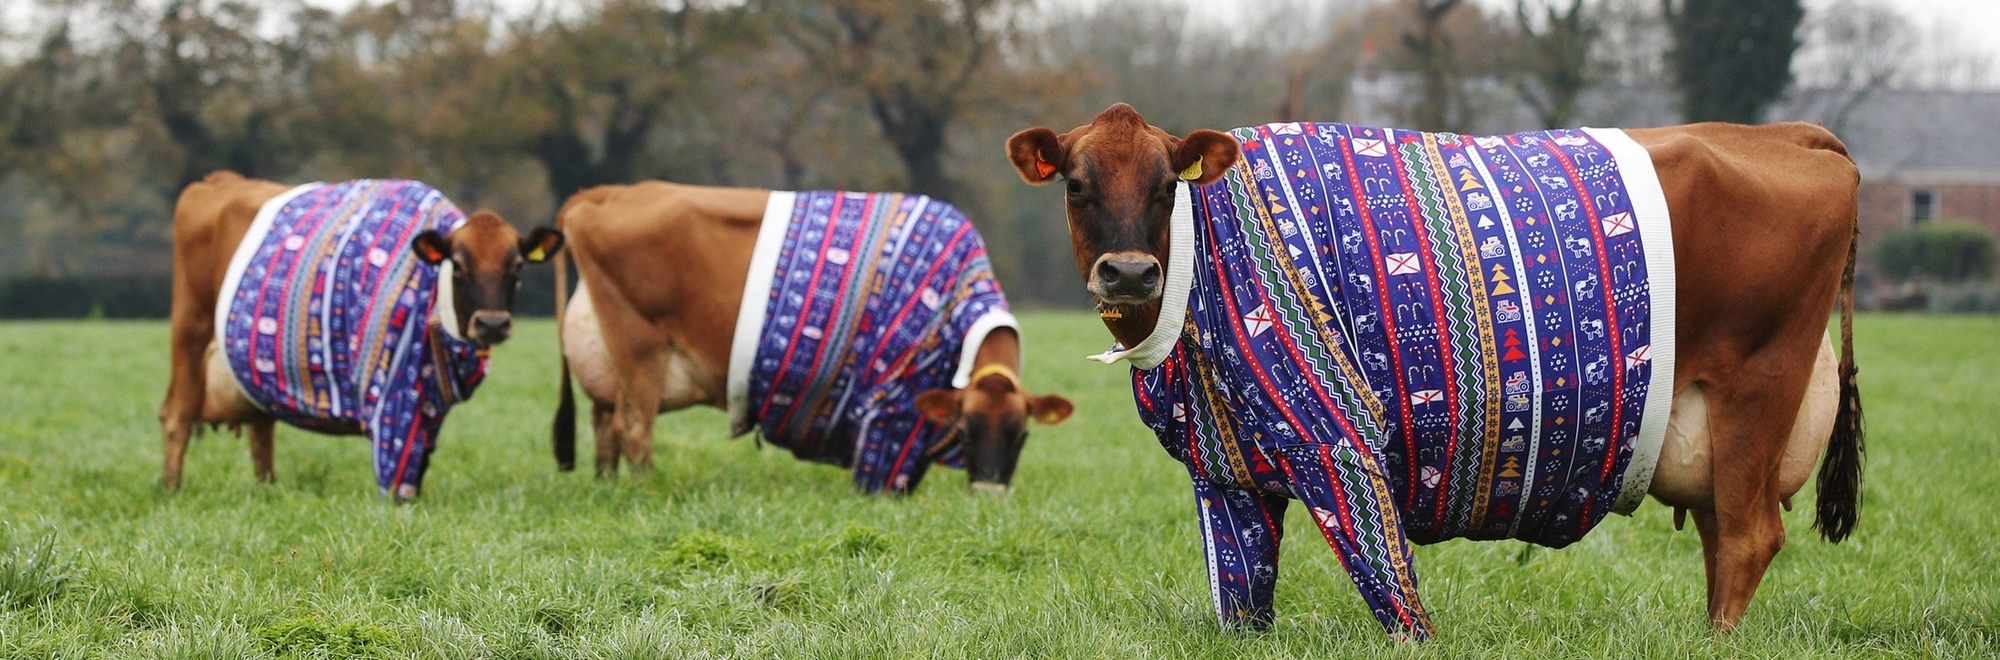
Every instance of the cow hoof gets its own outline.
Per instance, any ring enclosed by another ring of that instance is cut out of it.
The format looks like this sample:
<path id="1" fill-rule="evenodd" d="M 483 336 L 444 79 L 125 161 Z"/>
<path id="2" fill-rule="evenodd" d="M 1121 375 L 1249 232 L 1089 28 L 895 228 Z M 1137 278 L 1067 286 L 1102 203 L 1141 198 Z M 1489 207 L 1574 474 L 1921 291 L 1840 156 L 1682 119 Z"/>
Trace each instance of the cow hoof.
<path id="1" fill-rule="evenodd" d="M 990 496 L 1005 496 L 1011 493 L 1011 487 L 1006 484 L 983 482 L 971 482 L 968 489 L 974 494 Z"/>

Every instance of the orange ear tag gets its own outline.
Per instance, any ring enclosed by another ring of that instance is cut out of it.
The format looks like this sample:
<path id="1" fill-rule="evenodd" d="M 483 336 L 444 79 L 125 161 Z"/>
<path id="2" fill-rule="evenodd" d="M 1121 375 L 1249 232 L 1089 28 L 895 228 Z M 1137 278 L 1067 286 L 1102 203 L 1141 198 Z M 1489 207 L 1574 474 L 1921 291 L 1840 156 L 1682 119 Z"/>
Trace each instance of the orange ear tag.
<path id="1" fill-rule="evenodd" d="M 1036 162 L 1036 170 L 1039 177 L 1045 179 L 1050 177 L 1056 172 L 1056 167 L 1045 160 L 1038 158 Z"/>
<path id="2" fill-rule="evenodd" d="M 1181 180 L 1193 181 L 1199 178 L 1202 174 L 1202 157 L 1198 156 L 1196 160 L 1187 168 L 1181 171 L 1178 176 Z"/>

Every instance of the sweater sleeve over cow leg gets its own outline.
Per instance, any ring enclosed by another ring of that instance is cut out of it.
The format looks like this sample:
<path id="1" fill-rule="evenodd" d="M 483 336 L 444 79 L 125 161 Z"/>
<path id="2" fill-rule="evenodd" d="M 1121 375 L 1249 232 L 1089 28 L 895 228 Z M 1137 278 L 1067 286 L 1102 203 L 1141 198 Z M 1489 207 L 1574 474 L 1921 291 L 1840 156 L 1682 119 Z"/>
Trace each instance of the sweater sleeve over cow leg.
<path id="1" fill-rule="evenodd" d="M 863 419 L 855 440 L 856 445 L 852 474 L 855 486 L 867 494 L 885 493 L 902 494 L 914 491 L 926 473 L 930 463 L 923 440 L 938 435 L 936 426 L 926 422 L 913 410 L 903 409 L 893 410 L 886 409 L 877 411 Z"/>
<path id="2" fill-rule="evenodd" d="M 1341 560 L 1371 611 L 1391 634 L 1406 633 L 1418 640 L 1429 638 L 1433 627 L 1418 595 L 1411 547 L 1389 493 L 1388 481 L 1358 438 L 1349 445 L 1299 445 L 1280 448 L 1280 459 L 1298 497 L 1309 507 L 1312 517 Z"/>
<path id="3" fill-rule="evenodd" d="M 1225 631 L 1240 630 L 1260 631 L 1268 628 L 1274 620 L 1273 594 L 1277 578 L 1279 551 L 1287 500 L 1281 496 L 1264 495 L 1247 489 L 1218 486 L 1197 475 L 1192 475 L 1213 599 L 1219 624 Z"/>
<path id="4" fill-rule="evenodd" d="M 370 438 L 375 450 L 375 463 L 379 493 L 400 502 L 414 499 L 420 492 L 443 420 L 444 412 L 440 405 L 425 395 L 421 387 L 391 392 L 398 409 L 408 409 L 407 415 L 385 415 L 377 419 L 379 423 L 370 429 Z"/>

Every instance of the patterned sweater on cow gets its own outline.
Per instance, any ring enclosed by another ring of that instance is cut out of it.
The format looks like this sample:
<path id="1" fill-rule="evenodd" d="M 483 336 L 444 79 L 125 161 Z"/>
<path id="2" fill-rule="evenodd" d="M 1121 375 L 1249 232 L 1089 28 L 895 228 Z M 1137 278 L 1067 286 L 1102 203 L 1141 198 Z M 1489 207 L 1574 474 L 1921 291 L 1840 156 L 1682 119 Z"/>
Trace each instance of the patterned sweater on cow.
<path id="1" fill-rule="evenodd" d="M 1245 157 L 1220 181 L 1182 193 L 1169 262 L 1168 306 L 1186 305 L 1135 350 L 1113 356 L 1134 361 L 1133 386 L 1141 416 L 1194 479 L 1217 612 L 1224 622 L 1268 621 L 1284 507 L 1288 499 L 1303 500 L 1383 626 L 1425 637 L 1431 628 L 1417 592 L 1409 545 L 1453 538 L 1517 538 L 1557 548 L 1576 541 L 1610 511 L 1629 512 L 1645 493 L 1665 430 L 1672 377 L 1672 256 L 1665 204 L 1646 151 L 1617 130 L 1566 130 L 1483 137 L 1322 124 L 1277 124 L 1234 130 Z"/>
<path id="2" fill-rule="evenodd" d="M 921 418 L 913 401 L 927 389 L 965 386 L 978 345 L 993 328 L 1016 326 L 978 233 L 957 208 L 921 195 L 819 191 L 772 193 L 752 259 L 730 361 L 729 407 L 734 435 L 757 429 L 771 442 L 789 448 L 799 458 L 850 467 L 855 484 L 866 492 L 905 492 L 917 487 L 932 461 L 960 466 L 957 447 L 929 455 L 949 429 Z"/>
<path id="3" fill-rule="evenodd" d="M 442 268 L 420 262 L 410 250 L 411 239 L 426 229 L 447 233 L 464 223 L 464 215 L 439 192 L 417 181 L 361 180 L 328 185 L 310 184 L 292 189 L 264 205 L 233 258 L 217 310 L 222 349 L 238 383 L 259 408 L 286 423 L 325 433 L 366 433 L 374 447 L 376 480 L 384 495 L 403 485 L 420 487 L 445 414 L 453 404 L 469 397 L 485 375 L 487 352 L 458 337 L 450 315 L 448 260 Z"/>

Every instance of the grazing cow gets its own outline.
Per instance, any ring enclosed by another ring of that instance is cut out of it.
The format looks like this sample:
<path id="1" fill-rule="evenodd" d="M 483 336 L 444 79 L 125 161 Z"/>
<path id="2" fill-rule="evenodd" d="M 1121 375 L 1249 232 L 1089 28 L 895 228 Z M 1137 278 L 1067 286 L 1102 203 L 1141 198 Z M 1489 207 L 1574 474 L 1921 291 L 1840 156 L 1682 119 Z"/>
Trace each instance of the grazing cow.
<path id="1" fill-rule="evenodd" d="M 1858 510 L 1862 422 L 1850 341 L 1858 172 L 1835 137 L 1817 126 L 1708 124 L 1628 131 L 1584 129 L 1479 137 L 1324 124 L 1282 124 L 1173 136 L 1119 103 L 1066 134 L 1038 126 L 1011 136 L 1006 152 L 1023 179 L 1037 185 L 1063 178 L 1076 263 L 1122 351 L 1102 357 L 1130 360 L 1140 414 L 1194 479 L 1219 621 L 1227 628 L 1268 626 L 1286 500 L 1302 499 L 1384 627 L 1422 639 L 1433 629 L 1418 597 L 1408 544 L 1455 538 L 1516 538 L 1557 547 L 1575 541 L 1608 511 L 1629 512 L 1648 492 L 1681 514 L 1692 508 L 1703 543 L 1711 622 L 1734 629 L 1785 535 L 1780 509 L 1805 482 L 1823 450 L 1816 526 L 1836 543 L 1852 530 Z M 1842 352 L 1836 367 L 1826 318 L 1838 299 Z"/>
<path id="2" fill-rule="evenodd" d="M 329 434 L 366 434 L 375 450 L 378 487 L 401 502 L 417 497 L 447 409 L 471 395 L 487 369 L 487 348 L 509 337 L 511 309 L 523 261 L 541 262 L 564 242 L 559 232 L 539 227 L 523 238 L 494 212 L 480 211 L 468 218 L 438 191 L 413 181 L 366 180 L 292 187 L 219 171 L 185 188 L 176 205 L 170 384 L 159 414 L 165 438 L 164 488 L 178 490 L 188 438 L 198 423 L 248 425 L 255 475 L 264 482 L 274 479 L 272 444 L 275 421 Z"/>
<path id="3" fill-rule="evenodd" d="M 649 182 L 584 190 L 568 199 L 559 216 L 583 281 L 560 315 L 565 366 L 553 447 L 561 470 L 574 467 L 574 405 L 568 381 L 572 369 L 593 402 L 597 474 L 615 476 L 621 456 L 636 474 L 650 470 L 652 422 L 657 414 L 704 403 L 730 411 L 733 435 L 759 428 L 766 439 L 792 450 L 797 458 L 851 467 L 856 485 L 865 492 L 914 490 L 932 461 L 967 467 L 972 490 L 1006 492 L 1025 439 L 1027 418 L 1054 425 L 1070 415 L 1072 404 L 1058 395 L 1036 396 L 1021 388 L 1018 328 L 990 271 L 981 237 L 957 210 L 942 202 L 916 195 L 728 189 Z"/>

